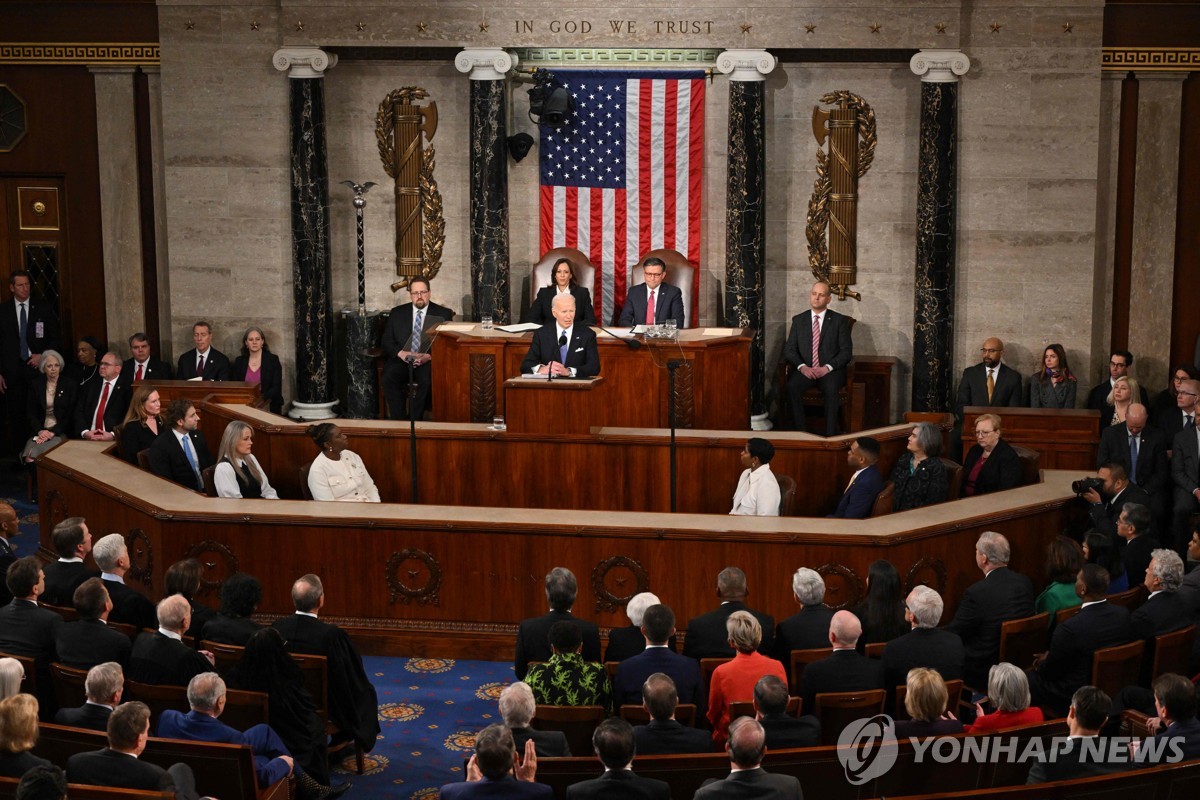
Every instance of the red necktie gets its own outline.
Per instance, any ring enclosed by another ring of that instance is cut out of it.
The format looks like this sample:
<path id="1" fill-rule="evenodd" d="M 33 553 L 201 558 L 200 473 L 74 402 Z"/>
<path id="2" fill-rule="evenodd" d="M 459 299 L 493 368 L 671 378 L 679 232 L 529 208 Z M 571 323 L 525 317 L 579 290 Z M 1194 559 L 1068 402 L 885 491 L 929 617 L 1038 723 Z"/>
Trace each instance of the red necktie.
<path id="1" fill-rule="evenodd" d="M 819 355 L 820 331 L 820 319 L 818 315 L 813 314 L 812 341 L 812 353 L 811 366 L 815 368 L 820 366 Z"/>
<path id="2" fill-rule="evenodd" d="M 139 363 L 137 366 L 137 370 L 135 378 L 137 380 L 143 380 L 143 365 Z"/>
<path id="3" fill-rule="evenodd" d="M 106 405 L 110 390 L 110 384 L 106 381 L 104 385 L 97 409 L 93 428 L 101 431 L 105 431 L 104 416 Z"/>
<path id="4" fill-rule="evenodd" d="M 197 376 L 203 377 L 205 365 L 205 357 L 200 354 L 197 369 Z"/>
<path id="5" fill-rule="evenodd" d="M 648 298 L 645 324 L 651 325 L 655 324 L 655 292 L 652 290 L 648 292 Z"/>

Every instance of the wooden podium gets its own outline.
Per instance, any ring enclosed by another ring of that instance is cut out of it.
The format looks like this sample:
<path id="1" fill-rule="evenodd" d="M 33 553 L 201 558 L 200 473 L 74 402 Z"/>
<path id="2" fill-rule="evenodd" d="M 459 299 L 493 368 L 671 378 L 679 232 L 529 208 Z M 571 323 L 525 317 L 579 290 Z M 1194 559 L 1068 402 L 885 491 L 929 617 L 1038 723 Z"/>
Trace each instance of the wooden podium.
<path id="1" fill-rule="evenodd" d="M 604 377 L 544 379 L 546 378 L 512 378 L 505 381 L 506 407 L 506 424 L 508 431 L 515 433 L 546 434 L 588 434 L 592 426 L 603 426 L 603 408 L 600 396 L 593 390 L 604 381 Z"/>

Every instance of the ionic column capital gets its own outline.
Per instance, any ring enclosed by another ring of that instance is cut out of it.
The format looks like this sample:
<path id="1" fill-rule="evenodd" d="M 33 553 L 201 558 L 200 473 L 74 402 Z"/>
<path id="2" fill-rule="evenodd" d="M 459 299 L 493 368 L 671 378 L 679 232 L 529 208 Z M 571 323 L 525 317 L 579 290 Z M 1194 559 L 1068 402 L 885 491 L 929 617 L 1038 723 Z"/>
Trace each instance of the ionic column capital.
<path id="1" fill-rule="evenodd" d="M 960 77 L 968 72 L 970 65 L 970 60 L 965 54 L 957 50 L 921 50 L 910 59 L 910 70 L 921 77 L 922 82 L 941 83 L 957 83 Z"/>
<path id="2" fill-rule="evenodd" d="M 328 53 L 318 48 L 304 47 L 286 47 L 278 50 L 273 54 L 272 63 L 278 71 L 288 71 L 288 79 L 298 79 L 321 78 L 326 70 L 336 65 L 337 61 L 337 55 Z"/>
<path id="3" fill-rule="evenodd" d="M 765 49 L 729 49 L 722 52 L 716 60 L 716 67 L 721 73 L 730 75 L 730 80 L 759 82 L 765 81 L 766 75 L 773 71 L 777 63 L 777 59 Z"/>
<path id="4" fill-rule="evenodd" d="M 460 72 L 467 73 L 470 80 L 503 80 L 508 72 L 512 70 L 518 62 L 518 57 L 501 48 L 465 48 L 455 56 L 455 66 Z"/>

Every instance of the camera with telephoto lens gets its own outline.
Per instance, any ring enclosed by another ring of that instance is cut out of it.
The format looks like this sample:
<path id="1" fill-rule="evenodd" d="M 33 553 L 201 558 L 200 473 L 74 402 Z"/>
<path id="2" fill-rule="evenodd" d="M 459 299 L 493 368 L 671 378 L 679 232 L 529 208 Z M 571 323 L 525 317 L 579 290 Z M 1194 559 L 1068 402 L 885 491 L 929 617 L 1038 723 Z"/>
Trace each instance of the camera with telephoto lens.
<path id="1" fill-rule="evenodd" d="M 1090 477 L 1077 480 L 1072 482 L 1071 486 L 1072 490 L 1077 496 L 1081 496 L 1091 490 L 1094 490 L 1100 494 L 1104 484 L 1103 480 L 1097 477 Z"/>

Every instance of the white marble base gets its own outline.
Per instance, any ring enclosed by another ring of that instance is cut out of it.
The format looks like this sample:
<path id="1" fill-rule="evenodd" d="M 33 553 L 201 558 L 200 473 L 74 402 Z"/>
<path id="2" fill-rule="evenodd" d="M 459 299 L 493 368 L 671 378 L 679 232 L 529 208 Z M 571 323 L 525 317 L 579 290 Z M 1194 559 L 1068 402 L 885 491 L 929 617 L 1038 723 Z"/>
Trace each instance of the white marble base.
<path id="1" fill-rule="evenodd" d="M 325 403 L 310 404 L 293 401 L 291 410 L 288 412 L 288 416 L 293 419 L 303 421 L 313 421 L 333 418 L 337 416 L 333 409 L 337 404 L 335 400 Z"/>
<path id="2" fill-rule="evenodd" d="M 768 431 L 773 429 L 773 424 L 766 413 L 755 415 L 751 415 L 751 430 L 758 431 Z"/>

